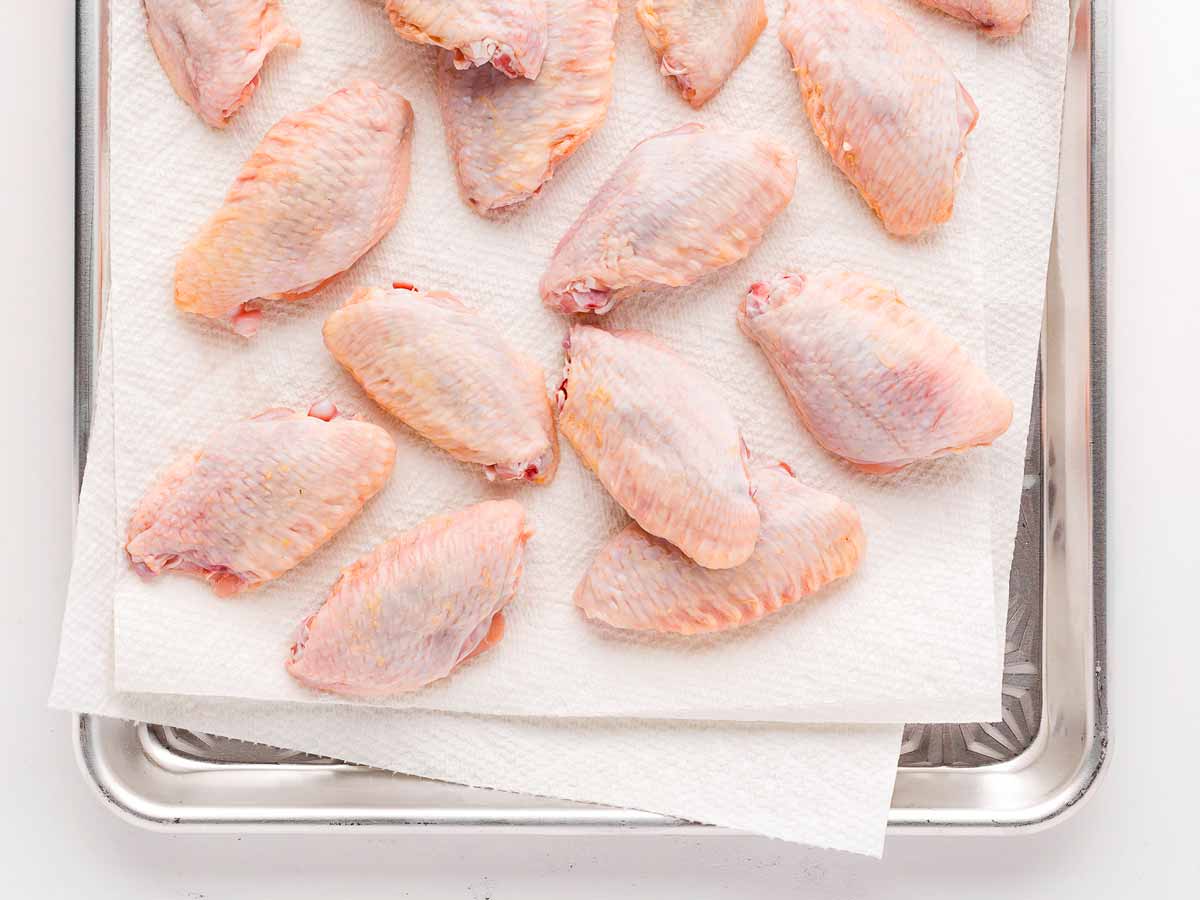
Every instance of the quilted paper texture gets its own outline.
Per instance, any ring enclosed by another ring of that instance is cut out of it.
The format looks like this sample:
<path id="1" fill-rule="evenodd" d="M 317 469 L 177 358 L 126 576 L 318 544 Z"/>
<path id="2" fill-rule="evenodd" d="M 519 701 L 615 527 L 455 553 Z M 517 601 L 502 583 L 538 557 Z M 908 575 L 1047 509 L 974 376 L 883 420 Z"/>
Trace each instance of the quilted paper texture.
<path id="1" fill-rule="evenodd" d="M 996 126 L 992 156 L 983 158 L 984 149 L 974 144 L 970 166 L 1001 174 L 1010 182 L 992 177 L 986 188 L 989 266 L 1005 275 L 986 282 L 987 295 L 1004 301 L 985 304 L 989 367 L 993 376 L 1011 390 L 1018 415 L 1012 429 L 989 454 L 997 610 L 1002 624 L 1020 486 L 1021 465 L 1038 340 L 1054 194 L 1067 19 L 1065 1 L 1040 0 L 1022 37 L 980 48 L 985 83 L 969 84 L 977 100 L 988 109 L 979 127 Z M 116 516 L 110 391 L 99 389 L 87 478 L 81 499 L 71 584 L 52 706 L 157 721 L 363 761 L 408 771 L 421 760 L 405 751 L 389 753 L 409 727 L 425 735 L 436 748 L 442 736 L 432 728 L 435 719 L 454 720 L 462 717 L 328 706 L 319 707 L 114 693 L 112 681 L 112 584 L 121 562 L 117 536 L 123 529 Z M 845 840 L 854 831 L 845 821 L 860 814 L 841 804 L 810 834 L 792 824 L 779 836 L 851 850 L 881 845 L 887 798 L 875 812 L 875 835 Z M 709 757 L 714 775 L 674 788 L 693 792 L 686 804 L 695 809 L 704 783 L 722 783 L 746 797 L 752 790 L 726 777 L 722 756 Z M 805 798 L 791 789 L 785 769 L 770 773 L 770 795 L 782 799 L 799 797 L 802 817 Z M 738 741 L 744 727 L 730 725 L 719 745 L 734 759 L 746 758 L 750 748 Z M 559 726 L 543 721 L 527 745 L 513 747 L 513 755 L 534 761 L 544 733 Z M 807 760 L 809 727 L 795 727 L 786 759 Z M 677 751 L 650 738 L 651 723 L 629 724 L 635 747 L 661 746 L 668 755 Z M 845 735 L 839 758 L 848 758 L 870 738 L 868 729 Z M 596 785 L 591 799 L 628 790 L 623 780 L 613 785 Z M 696 818 L 723 824 L 720 797 L 705 815 L 690 813 Z M 1021 135 L 1029 153 L 1011 153 L 1004 135 Z M 527 774 L 507 775 L 493 786 L 516 788 Z M 653 793 L 672 780 L 657 766 Z M 657 811 L 686 815 L 678 801 Z M 582 748 L 584 723 L 572 722 Z M 769 822 L 759 826 L 738 825 L 771 834 Z M 777 806 L 782 818 L 794 806 L 790 803 Z M 890 776 L 894 766 L 887 760 L 879 770 Z M 437 771 L 455 771 L 448 759 Z M 565 778 L 581 781 L 583 768 Z M 771 818 L 772 810 L 760 806 L 759 815 Z M 655 808 L 646 799 L 631 806 Z M 476 756 L 467 740 L 467 761 Z M 415 716 L 425 717 L 419 728 L 412 723 Z M 863 770 L 849 774 L 859 784 Z M 826 843 L 820 833 L 839 835 Z M 836 789 L 836 775 L 825 780 Z M 629 777 L 629 766 L 617 773 Z M 101 372 L 111 367 L 102 359 Z"/>
<path id="2" fill-rule="evenodd" d="M 341 565 L 430 514 L 490 496 L 517 495 L 537 529 L 505 642 L 439 686 L 391 704 L 511 714 L 685 716 L 880 721 L 995 717 L 1000 665 L 995 649 L 989 450 L 923 466 L 886 478 L 856 475 L 818 449 L 798 423 L 764 362 L 735 329 L 732 310 L 749 282 L 784 268 L 856 267 L 892 284 L 992 369 L 984 317 L 998 283 L 989 260 L 996 246 L 982 241 L 994 178 L 979 165 L 974 137 L 954 220 L 918 242 L 889 239 L 813 138 L 773 24 L 722 93 L 700 113 L 689 110 L 657 73 L 626 5 L 619 26 L 615 97 L 608 121 L 531 204 L 494 221 L 478 219 L 458 199 L 431 88 L 431 52 L 397 43 L 368 5 L 291 3 L 306 47 L 269 63 L 262 89 L 227 134 L 206 131 L 175 101 L 128 11 L 115 10 L 114 96 L 113 167 L 115 328 L 118 518 L 125 516 L 160 466 L 222 422 L 273 405 L 301 405 L 325 395 L 391 429 L 401 447 L 392 483 L 339 538 L 290 576 L 236 605 L 217 604 L 202 585 L 172 576 L 147 585 L 122 571 L 117 604 L 117 680 L 126 689 L 332 702 L 289 683 L 280 663 L 295 625 L 319 604 Z M 741 633 L 685 642 L 618 638 L 585 624 L 570 604 L 571 591 L 596 550 L 625 518 L 567 447 L 556 484 L 547 489 L 494 488 L 382 415 L 323 352 L 319 324 L 356 285 L 401 279 L 454 290 L 483 309 L 510 340 L 543 362 L 551 382 L 561 366 L 562 318 L 539 308 L 534 285 L 554 242 L 630 146 L 646 134 L 696 119 L 715 125 L 768 127 L 792 143 L 801 158 L 797 196 L 751 258 L 689 289 L 629 303 L 610 318 L 613 326 L 652 330 L 712 376 L 739 416 L 754 451 L 789 460 L 804 480 L 850 499 L 862 512 L 870 546 L 863 569 L 847 583 Z M 398 227 L 354 269 L 316 297 L 296 304 L 269 304 L 260 335 L 250 343 L 179 315 L 170 305 L 170 275 L 177 251 L 216 205 L 250 149 L 278 115 L 313 102 L 338 85 L 363 74 L 403 90 L 417 113 L 413 190 Z M 985 49 L 970 30 L 906 4 L 896 8 L 936 43 L 969 89 L 975 90 Z M 1047 221 L 1056 147 L 1052 142 L 1025 162 L 1041 194 L 1024 223 Z M 1023 79 L 991 69 L 998 106 L 1019 107 Z M 1003 155 L 1014 139 L 995 129 L 979 135 Z M 1016 395 L 1019 422 L 1004 440 L 1024 448 L 1023 408 Z M 1046 262 L 1029 260 L 1029 284 Z"/>

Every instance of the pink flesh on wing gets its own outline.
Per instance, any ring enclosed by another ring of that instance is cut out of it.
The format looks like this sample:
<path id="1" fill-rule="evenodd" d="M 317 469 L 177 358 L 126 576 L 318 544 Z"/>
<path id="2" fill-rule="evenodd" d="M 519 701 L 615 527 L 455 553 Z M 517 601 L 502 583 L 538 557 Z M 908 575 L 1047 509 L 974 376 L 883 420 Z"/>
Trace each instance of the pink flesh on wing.
<path id="1" fill-rule="evenodd" d="M 260 80 L 259 72 L 267 55 L 277 46 L 300 47 L 300 35 L 285 19 L 278 0 L 143 0 L 150 42 L 162 67 L 177 95 L 189 105 L 206 124 L 219 128 L 226 126 L 232 117 L 252 96 Z"/>
<path id="2" fill-rule="evenodd" d="M 127 533 L 126 551 L 135 570 L 147 577 L 171 570 L 206 578 L 221 597 L 252 589 L 289 571 L 336 534 L 388 480 L 396 451 L 390 436 L 378 426 L 344 417 L 329 420 L 277 407 L 222 428 L 197 449 L 176 459 L 147 491 L 133 514 Z M 314 408 L 327 413 L 333 404 L 317 404 Z"/>
<path id="3" fill-rule="evenodd" d="M 606 313 L 625 299 L 660 288 L 685 286 L 746 257 L 761 241 L 768 227 L 790 202 L 796 180 L 796 158 L 786 146 L 772 136 L 750 130 L 724 131 L 693 123 L 643 140 L 626 156 L 559 241 L 539 285 L 544 306 L 565 313 Z"/>
<path id="4" fill-rule="evenodd" d="M 320 609 L 303 623 L 285 664 L 291 676 L 310 688 L 351 696 L 377 696 L 414 691 L 449 674 L 457 667 L 500 642 L 505 631 L 504 609 L 513 598 L 522 573 L 524 546 L 531 535 L 522 506 L 511 500 L 484 502 L 449 514 L 433 517 L 378 547 L 343 570 Z"/>
<path id="5" fill-rule="evenodd" d="M 913 236 L 951 218 L 966 151 L 966 140 L 978 121 L 978 111 L 969 94 L 935 50 L 910 25 L 877 0 L 789 0 L 778 36 L 790 55 L 805 107 L 816 135 L 836 165 L 853 184 L 890 233 Z"/>
<path id="6" fill-rule="evenodd" d="M 488 480 L 528 480 L 540 484 L 552 481 L 558 464 L 558 441 L 542 366 L 508 343 L 487 318 L 450 293 L 418 290 L 406 284 L 399 289 L 362 288 L 327 319 L 322 333 L 329 352 L 380 406 L 457 459 L 482 466 Z"/>
<path id="7" fill-rule="evenodd" d="M 412 132 L 412 109 L 406 100 L 365 80 L 336 92 L 312 108 L 283 118 L 269 130 L 241 171 L 221 207 L 182 252 L 175 270 L 175 302 L 180 310 L 229 323 L 236 332 L 248 336 L 256 331 L 262 316 L 253 302 L 259 299 L 298 299 L 314 292 L 350 266 L 386 234 L 398 218 L 408 190 Z"/>
<path id="8" fill-rule="evenodd" d="M 651 335 L 638 332 L 609 332 L 579 324 L 571 330 L 565 380 L 559 391 L 559 426 L 580 457 L 611 495 L 647 531 L 671 542 L 697 562 L 710 568 L 731 568 L 747 560 L 753 549 L 760 528 L 744 446 L 736 420 L 713 383 Z"/>
<path id="9" fill-rule="evenodd" d="M 917 461 L 989 444 L 1006 431 L 1012 419 L 1012 403 L 972 361 L 957 343 L 911 309 L 894 292 L 860 274 L 830 271 L 809 276 L 783 275 L 751 287 L 738 314 L 739 326 L 762 350 L 803 423 L 822 446 L 866 472 L 891 472 Z"/>
<path id="10" fill-rule="evenodd" d="M 754 466 L 756 497 L 762 524 L 754 552 L 744 563 L 732 569 L 712 570 L 699 566 L 670 544 L 631 523 L 603 546 L 575 593 L 575 602 L 588 618 L 617 628 L 690 634 L 728 630 L 750 624 L 804 598 L 853 573 L 865 552 L 865 539 L 858 513 L 847 502 L 799 483 L 785 463 Z"/>

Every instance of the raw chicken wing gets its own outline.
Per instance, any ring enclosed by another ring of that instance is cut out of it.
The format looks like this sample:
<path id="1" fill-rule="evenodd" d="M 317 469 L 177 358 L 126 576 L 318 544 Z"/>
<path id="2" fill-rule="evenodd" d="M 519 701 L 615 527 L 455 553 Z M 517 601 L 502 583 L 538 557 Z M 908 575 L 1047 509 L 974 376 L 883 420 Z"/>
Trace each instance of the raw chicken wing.
<path id="1" fill-rule="evenodd" d="M 249 304 L 258 299 L 297 299 L 313 292 L 354 263 L 389 231 L 398 217 L 408 190 L 413 116 L 407 100 L 365 80 L 333 94 L 313 108 L 284 118 L 271 128 L 243 168 L 221 207 L 182 253 L 175 271 L 175 302 L 181 310 L 229 322 L 236 331 L 247 336 L 255 332 L 262 312 Z"/>
<path id="2" fill-rule="evenodd" d="M 278 0 L 143 0 L 150 41 L 161 65 L 175 91 L 208 125 L 220 128 L 249 100 L 258 85 L 264 58 L 278 45 L 298 47 L 301 42 L 299 33 L 286 22 Z"/>
<path id="3" fill-rule="evenodd" d="M 617 0 L 548 0 L 549 25 L 546 56 L 536 81 L 506 78 L 491 67 L 457 70 L 451 54 L 440 54 L 436 83 L 448 142 L 463 198 L 477 212 L 486 213 L 533 198 L 554 173 L 555 169 L 588 139 L 603 121 L 613 92 L 614 32 L 618 11 Z"/>
<path id="4" fill-rule="evenodd" d="M 410 41 L 435 45 L 451 51 L 454 66 L 461 69 L 490 64 L 510 78 L 523 76 L 532 80 L 538 76 L 546 50 L 547 40 L 546 0 L 388 0 L 386 8 L 392 23 L 400 35 Z"/>
<path id="5" fill-rule="evenodd" d="M 892 234 L 912 236 L 950 218 L 965 152 L 965 143 L 979 116 L 973 100 L 935 50 L 905 22 L 877 0 L 789 0 L 779 37 L 790 54 L 809 118 L 819 140 Z"/>
<path id="6" fill-rule="evenodd" d="M 568 337 L 565 379 L 559 391 L 559 426 L 580 457 L 619 504 L 645 530 L 672 543 L 703 567 L 725 569 L 744 563 L 753 550 L 759 529 L 759 514 L 753 500 L 745 446 L 735 419 L 714 385 L 651 335 L 639 332 L 610 332 L 577 324 Z"/>
<path id="7" fill-rule="evenodd" d="M 694 123 L 641 141 L 625 158 L 559 242 L 539 287 L 545 306 L 567 313 L 606 313 L 624 299 L 658 287 L 687 285 L 718 269 L 744 259 L 761 240 L 767 227 L 791 200 L 796 178 L 796 159 L 792 152 L 768 135 L 749 131 L 723 132 Z"/>
<path id="8" fill-rule="evenodd" d="M 728 77 L 749 53 L 767 23 L 764 0 L 638 0 L 637 15 L 647 40 L 659 59 L 662 74 L 674 78 L 682 96 L 695 108 L 699 108 L 718 92 Z"/>
<path id="9" fill-rule="evenodd" d="M 393 467 L 395 445 L 385 430 L 368 423 L 338 416 L 333 405 L 325 401 L 304 414 L 276 408 L 224 428 L 196 450 L 180 457 L 164 472 L 139 503 L 128 529 L 126 550 L 135 570 L 146 577 L 173 570 L 205 578 L 220 597 L 255 588 L 289 571 L 336 534 L 385 483 Z"/>
<path id="10" fill-rule="evenodd" d="M 866 547 L 858 511 L 839 498 L 801 484 L 783 462 L 754 467 L 755 497 L 761 518 L 761 531 L 752 557 L 734 569 L 713 570 L 700 567 L 673 546 L 632 523 L 604 546 L 576 591 L 575 601 L 588 618 L 622 629 L 690 634 L 728 630 L 749 624 L 807 596 L 855 571 Z"/>
<path id="11" fill-rule="evenodd" d="M 1012 419 L 1012 403 L 950 338 L 906 306 L 896 293 L 857 273 L 827 272 L 810 277 L 788 274 L 752 286 L 739 308 L 739 326 L 763 351 L 804 424 L 822 446 L 867 472 L 886 473 L 915 462 L 991 443 L 1006 431 Z"/>
<path id="12" fill-rule="evenodd" d="M 420 291 L 399 286 L 392 289 L 362 288 L 326 320 L 323 333 L 327 348 L 378 404 L 457 459 L 484 466 L 489 479 L 525 479 L 544 484 L 552 479 L 558 463 L 558 442 L 543 370 L 538 363 L 509 345 L 483 317 L 449 293 Z"/>
<path id="13" fill-rule="evenodd" d="M 286 663 L 289 674 L 308 687 L 350 696 L 378 696 L 416 690 L 447 675 L 461 663 L 500 641 L 504 630 L 503 608 L 512 600 L 521 575 L 525 543 L 533 532 L 526 525 L 523 507 L 511 500 L 484 502 L 448 515 L 434 517 L 380 546 L 342 570 L 322 608 L 304 622 Z"/>
<path id="14" fill-rule="evenodd" d="M 1012 36 L 1018 33 L 1024 21 L 1031 12 L 1032 0 L 920 0 L 925 4 L 942 11 L 956 18 L 975 24 L 988 35 L 994 37 Z"/>

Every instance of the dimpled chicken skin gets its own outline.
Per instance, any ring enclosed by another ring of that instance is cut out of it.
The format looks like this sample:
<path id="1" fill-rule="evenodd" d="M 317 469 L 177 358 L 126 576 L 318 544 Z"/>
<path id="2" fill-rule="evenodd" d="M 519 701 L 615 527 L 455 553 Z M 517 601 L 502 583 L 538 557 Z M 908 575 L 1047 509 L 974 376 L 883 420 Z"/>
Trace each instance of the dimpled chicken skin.
<path id="1" fill-rule="evenodd" d="M 751 131 L 723 131 L 692 123 L 642 141 L 626 156 L 557 245 L 539 287 L 545 306 L 566 313 L 605 313 L 625 299 L 656 288 L 684 286 L 746 257 L 760 242 L 768 226 L 791 200 L 796 180 L 796 159 L 792 152 L 769 135 Z"/>
<path id="2" fill-rule="evenodd" d="M 223 204 L 182 253 L 175 270 L 175 301 L 180 310 L 224 321 L 246 337 L 256 332 L 262 313 L 252 303 L 259 299 L 297 299 L 312 293 L 354 263 L 389 231 L 399 217 L 409 185 L 413 114 L 407 100 L 366 80 L 334 93 L 311 109 L 283 118 L 269 130 L 239 174 Z"/>
<path id="3" fill-rule="evenodd" d="M 822 446 L 866 472 L 885 473 L 915 462 L 989 444 L 1005 432 L 1012 421 L 1012 403 L 954 341 L 908 307 L 895 292 L 860 274 L 831 271 L 812 276 L 786 274 L 751 287 L 738 313 L 740 329 L 760 346 L 803 423 Z"/>
<path id="4" fill-rule="evenodd" d="M 764 0 L 638 0 L 637 16 L 647 40 L 659 60 L 662 75 L 674 78 L 681 95 L 695 108 L 701 107 L 719 91 L 729 76 L 749 53 L 767 23 Z"/>
<path id="5" fill-rule="evenodd" d="M 544 372 L 538 363 L 509 345 L 484 317 L 449 293 L 399 288 L 361 288 L 324 323 L 324 338 L 328 350 L 378 404 L 457 459 L 483 466 L 489 479 L 526 479 L 540 484 L 551 481 L 558 464 L 558 442 Z"/>
<path id="6" fill-rule="evenodd" d="M 578 149 L 603 122 L 613 91 L 614 33 L 618 12 L 617 0 L 548 0 L 549 19 L 546 57 L 536 80 L 510 79 L 488 67 L 458 70 L 451 54 L 441 54 L 438 61 L 437 92 L 450 152 L 463 198 L 477 212 L 484 214 L 536 197 L 558 166 Z"/>
<path id="7" fill-rule="evenodd" d="M 545 0 L 388 0 L 386 8 L 392 23 L 400 35 L 410 41 L 435 45 L 451 51 L 454 66 L 461 69 L 490 64 L 508 77 L 537 78 L 547 46 L 547 20 Z"/>
<path id="8" fill-rule="evenodd" d="M 143 0 L 149 38 L 160 63 L 176 93 L 208 125 L 220 128 L 248 101 L 259 84 L 260 70 L 267 55 L 278 45 L 300 47 L 300 35 L 285 19 L 278 0 Z"/>
<path id="9" fill-rule="evenodd" d="M 376 696 L 414 691 L 451 673 L 459 664 L 501 641 L 505 627 L 503 611 L 515 594 L 522 571 L 524 546 L 533 532 L 527 527 L 523 508 L 513 500 L 484 502 L 450 514 L 434 517 L 378 547 L 343 570 L 322 607 L 303 623 L 285 666 L 297 681 L 314 689 L 352 696 Z"/>
<path id="10" fill-rule="evenodd" d="M 891 233 L 903 236 L 915 235 L 950 218 L 965 156 L 966 139 L 979 120 L 976 104 L 932 46 L 889 9 L 874 0 L 789 0 L 779 37 L 790 54 L 809 119 L 820 142 Z"/>
<path id="11" fill-rule="evenodd" d="M 672 545 L 632 524 L 616 535 L 603 547 L 576 591 L 575 602 L 588 618 L 621 629 L 689 634 L 730 630 L 752 623 L 814 593 L 833 582 L 852 574 L 865 552 L 865 538 L 858 513 L 848 502 L 800 483 L 784 463 L 754 466 L 755 496 L 761 518 L 761 528 L 753 556 L 734 569 L 714 570 L 700 567 Z"/>
<path id="12" fill-rule="evenodd" d="M 315 406 L 306 414 L 278 408 L 230 425 L 213 434 L 201 447 L 178 458 L 157 480 L 137 506 L 128 529 L 126 551 L 137 573 L 147 577 L 171 570 L 202 577 L 223 597 L 253 589 L 295 567 L 347 524 L 390 477 L 396 447 L 386 431 L 369 423 L 337 416 L 336 408 L 326 402 Z"/>
<path id="13" fill-rule="evenodd" d="M 610 332 L 578 324 L 569 331 L 565 379 L 559 391 L 559 426 L 585 464 L 618 503 L 645 530 L 672 543 L 702 566 L 721 569 L 740 565 L 751 555 L 759 530 L 759 515 L 753 499 L 745 445 L 732 413 L 712 383 L 654 337 L 640 332 Z"/>
<path id="14" fill-rule="evenodd" d="M 1032 0 L 919 0 L 924 4 L 944 12 L 958 19 L 975 24 L 986 34 L 993 37 L 1002 37 L 1016 35 L 1031 11 Z"/>

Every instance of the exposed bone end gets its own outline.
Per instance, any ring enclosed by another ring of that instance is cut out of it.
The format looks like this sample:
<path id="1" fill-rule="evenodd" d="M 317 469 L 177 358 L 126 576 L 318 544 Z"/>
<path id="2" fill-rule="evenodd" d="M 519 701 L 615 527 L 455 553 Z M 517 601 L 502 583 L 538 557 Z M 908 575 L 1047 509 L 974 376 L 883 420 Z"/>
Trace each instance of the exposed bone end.
<path id="1" fill-rule="evenodd" d="M 307 415 L 327 422 L 330 421 L 338 415 L 338 410 L 335 404 L 331 400 L 323 399 L 313 404 L 308 410 Z"/>

